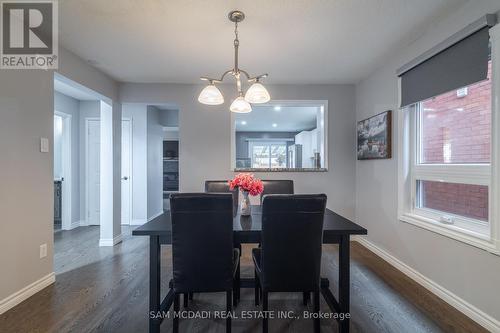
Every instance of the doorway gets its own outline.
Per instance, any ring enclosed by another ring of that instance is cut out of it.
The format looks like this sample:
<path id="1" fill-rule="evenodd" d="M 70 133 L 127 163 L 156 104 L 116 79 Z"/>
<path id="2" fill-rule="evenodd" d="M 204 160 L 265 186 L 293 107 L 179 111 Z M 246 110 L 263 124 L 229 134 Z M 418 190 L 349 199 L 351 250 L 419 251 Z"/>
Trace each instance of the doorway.
<path id="1" fill-rule="evenodd" d="M 86 118 L 85 122 L 86 126 L 85 139 L 86 153 L 85 151 L 86 193 L 86 215 L 88 225 L 100 225 L 100 122 L 99 118 Z M 130 225 L 132 215 L 131 210 L 132 204 L 132 185 L 131 181 L 132 169 L 132 119 L 122 119 L 122 140 L 121 167 L 122 171 L 121 176 L 121 208 L 122 224 Z"/>
<path id="2" fill-rule="evenodd" d="M 71 133 L 72 119 L 71 115 L 57 110 L 54 113 L 54 202 L 54 231 L 72 229 L 72 214 L 71 210 L 72 196 L 72 191 L 71 138 Z"/>

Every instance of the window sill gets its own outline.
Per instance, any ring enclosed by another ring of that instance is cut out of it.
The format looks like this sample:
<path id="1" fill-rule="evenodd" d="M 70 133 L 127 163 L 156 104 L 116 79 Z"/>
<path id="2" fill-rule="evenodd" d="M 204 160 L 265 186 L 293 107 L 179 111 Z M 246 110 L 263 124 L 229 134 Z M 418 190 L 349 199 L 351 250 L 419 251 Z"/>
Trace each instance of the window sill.
<path id="1" fill-rule="evenodd" d="M 500 256 L 500 243 L 492 239 L 488 236 L 475 233 L 456 227 L 456 226 L 444 224 L 435 220 L 427 218 L 415 214 L 405 213 L 399 216 L 400 221 L 411 224 L 436 233 L 484 250 L 493 254 Z"/>
<path id="2" fill-rule="evenodd" d="M 234 168 L 233 171 L 236 172 L 326 172 L 329 170 L 326 168 Z"/>

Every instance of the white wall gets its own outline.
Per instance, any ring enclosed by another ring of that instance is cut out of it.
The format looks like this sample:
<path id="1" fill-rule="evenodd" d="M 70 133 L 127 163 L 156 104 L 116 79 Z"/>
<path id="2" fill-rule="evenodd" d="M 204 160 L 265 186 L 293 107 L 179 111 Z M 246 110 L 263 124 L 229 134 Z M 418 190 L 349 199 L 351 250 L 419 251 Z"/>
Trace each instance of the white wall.
<path id="1" fill-rule="evenodd" d="M 178 110 L 168 109 L 162 109 L 160 113 L 160 124 L 165 127 L 177 127 L 179 121 Z"/>
<path id="2" fill-rule="evenodd" d="M 226 97 L 226 104 L 214 107 L 198 104 L 197 97 L 203 86 L 183 84 L 122 84 L 120 91 L 122 103 L 175 104 L 179 109 L 180 161 L 180 191 L 203 191 L 205 179 L 228 179 L 234 175 L 230 168 L 231 164 L 231 118 L 229 110 L 229 102 L 234 93 L 234 85 L 222 87 L 223 93 Z M 297 192 L 308 193 L 325 192 L 328 196 L 328 207 L 349 218 L 354 218 L 354 179 L 355 171 L 353 167 L 355 163 L 355 91 L 353 85 L 268 85 L 273 100 L 329 100 L 329 171 L 321 173 L 304 173 L 300 172 L 282 173 L 258 173 L 257 176 L 266 179 L 294 179 Z"/>
<path id="3" fill-rule="evenodd" d="M 80 105 L 78 100 L 58 92 L 54 92 L 54 110 L 71 115 L 71 156 L 72 180 L 71 189 L 72 187 L 71 197 L 72 201 L 71 206 L 72 217 L 71 222 L 77 222 L 81 220 L 80 203 L 80 122 L 79 111 Z"/>
<path id="4" fill-rule="evenodd" d="M 2 70 L 0 76 L 0 155 L 2 156 L 0 168 L 0 209 L 2 216 L 0 223 L 0 264 L 2 276 L 0 286 L 0 308 L 5 309 L 12 306 L 22 298 L 17 297 L 11 298 L 13 294 L 33 283 L 38 282 L 38 287 L 53 281 L 53 195 L 53 124 L 54 104 L 53 71 L 33 70 Z M 116 82 L 89 65 L 81 59 L 60 47 L 59 52 L 59 73 L 94 90 L 108 98 L 117 101 L 118 89 Z M 40 153 L 40 137 L 49 138 L 50 153 Z M 39 259 L 39 248 L 40 244 L 47 244 L 48 249 L 46 258 Z M 113 107 L 121 110 L 119 103 L 114 102 Z"/>
<path id="5" fill-rule="evenodd" d="M 0 302 L 8 296 L 26 286 L 50 274 L 53 270 L 53 161 L 52 148 L 54 104 L 52 74 L 46 71 L 2 70 L 0 76 L 0 152 L 1 158 L 0 171 L 0 210 L 1 214 L 0 229 L 0 265 L 1 269 Z M 40 153 L 40 137 L 48 138 L 51 144 L 49 153 Z M 48 244 L 48 256 L 42 259 L 39 258 L 39 248 L 41 244 Z"/>
<path id="6" fill-rule="evenodd" d="M 163 134 L 164 136 L 162 125 L 160 124 L 161 118 L 161 111 L 153 106 L 147 106 L 147 212 L 148 220 L 163 212 Z"/>
<path id="7" fill-rule="evenodd" d="M 121 142 L 122 118 L 121 107 L 115 108 L 110 102 L 109 104 L 104 101 L 100 101 L 100 196 L 100 235 L 99 246 L 113 246 L 122 241 L 121 226 Z"/>
<path id="8" fill-rule="evenodd" d="M 164 130 L 163 136 L 163 140 L 168 141 L 178 141 L 179 139 L 179 131 L 177 130 Z"/>
<path id="9" fill-rule="evenodd" d="M 397 176 L 398 144 L 396 140 L 392 159 L 373 161 L 356 161 L 356 221 L 368 229 L 368 240 L 427 277 L 496 319 L 500 321 L 500 299 L 498 292 L 500 277 L 500 257 L 432 232 L 398 221 L 397 216 Z M 385 64 L 356 86 L 356 119 L 360 120 L 389 109 L 395 110 L 393 125 L 393 139 L 398 138 L 397 124 L 399 115 L 397 110 L 398 92 L 396 69 L 487 13 L 494 13 L 500 9 L 500 2 L 496 0 L 470 1 L 449 16 L 436 20 L 436 24 L 428 25 L 422 37 L 405 47 L 388 59 Z"/>
<path id="10" fill-rule="evenodd" d="M 133 154 L 132 165 L 132 174 L 131 178 L 132 184 L 132 224 L 142 224 L 146 222 L 148 217 L 148 201 L 147 184 L 148 180 L 147 171 L 147 163 L 148 159 L 147 148 L 147 106 L 144 104 L 122 104 L 122 117 L 131 119 L 132 123 L 132 150 Z"/>

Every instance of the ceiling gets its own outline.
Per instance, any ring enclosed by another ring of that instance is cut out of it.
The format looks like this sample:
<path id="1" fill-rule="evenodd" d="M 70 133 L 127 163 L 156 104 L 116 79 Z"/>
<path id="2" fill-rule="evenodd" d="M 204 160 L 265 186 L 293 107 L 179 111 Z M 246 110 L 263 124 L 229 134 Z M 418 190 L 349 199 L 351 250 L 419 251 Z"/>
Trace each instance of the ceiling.
<path id="1" fill-rule="evenodd" d="M 299 132 L 305 130 L 309 130 L 316 128 L 317 120 L 316 120 L 319 109 L 317 106 L 282 106 L 275 108 L 275 105 L 252 105 L 252 112 L 243 114 L 235 114 L 235 125 L 236 131 L 253 132 Z"/>
<path id="2" fill-rule="evenodd" d="M 94 93 L 88 89 L 83 87 L 78 87 L 76 84 L 69 80 L 65 80 L 65 78 L 59 76 L 54 78 L 54 90 L 65 95 L 81 101 L 95 100 L 99 100 L 101 98 L 95 93 Z"/>
<path id="3" fill-rule="evenodd" d="M 467 0 L 260 0 L 246 1 L 215 0 L 207 1 L 185 0 L 127 0 L 113 1 L 91 0 L 60 0 L 59 5 L 59 25 L 60 41 L 63 46 L 119 81 L 126 82 L 160 82 L 193 83 L 199 82 L 198 78 L 203 75 L 217 77 L 233 65 L 233 24 L 226 19 L 229 10 L 238 9 L 245 11 L 246 18 L 240 25 L 240 67 L 253 74 L 269 73 L 268 83 L 355 83 L 370 73 L 393 51 L 412 42 L 421 35 L 430 22 L 435 21 L 445 13 L 458 7 Z"/>

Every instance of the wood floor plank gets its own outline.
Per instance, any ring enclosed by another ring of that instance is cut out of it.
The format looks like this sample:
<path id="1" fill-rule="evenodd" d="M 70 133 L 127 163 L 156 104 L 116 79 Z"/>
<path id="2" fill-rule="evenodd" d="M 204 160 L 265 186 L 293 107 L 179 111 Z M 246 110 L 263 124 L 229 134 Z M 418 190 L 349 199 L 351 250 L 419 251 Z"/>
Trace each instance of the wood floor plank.
<path id="1" fill-rule="evenodd" d="M 131 228 L 123 227 L 124 242 L 114 247 L 98 247 L 99 227 L 80 227 L 70 231 L 60 231 L 55 234 L 55 260 L 56 283 L 0 316 L 0 332 L 147 332 L 148 322 L 148 261 L 148 237 L 131 237 Z M 351 286 L 351 332 L 487 332 L 478 325 L 407 277 L 358 243 L 352 243 Z M 254 290 L 242 289 L 241 301 L 235 312 L 239 318 L 232 321 L 233 332 L 252 333 L 261 331 L 261 319 L 241 319 L 241 311 L 260 310 L 254 304 Z M 270 295 L 270 310 L 289 310 L 300 316 L 304 310 L 312 311 L 311 304 L 303 307 L 301 294 L 275 293 Z M 338 277 L 338 246 L 325 245 L 322 260 L 322 275 L 329 278 L 334 295 L 337 295 Z M 180 320 L 180 332 L 225 332 L 225 321 L 222 319 Z M 196 294 L 188 309 L 195 311 L 225 310 L 225 293 L 208 294 Z M 312 320 L 298 319 L 272 319 L 270 323 L 270 332 L 311 332 L 313 328 Z M 171 246 L 162 246 L 162 293 L 166 294 L 171 273 Z M 243 276 L 253 277 L 253 267 L 250 254 L 252 245 L 244 245 L 241 268 Z M 325 319 L 321 321 L 322 332 L 336 331 L 337 325 L 333 319 Z M 172 332 L 172 320 L 167 318 L 161 326 L 161 332 Z M 328 312 L 328 307 L 322 298 L 321 311 Z"/>

